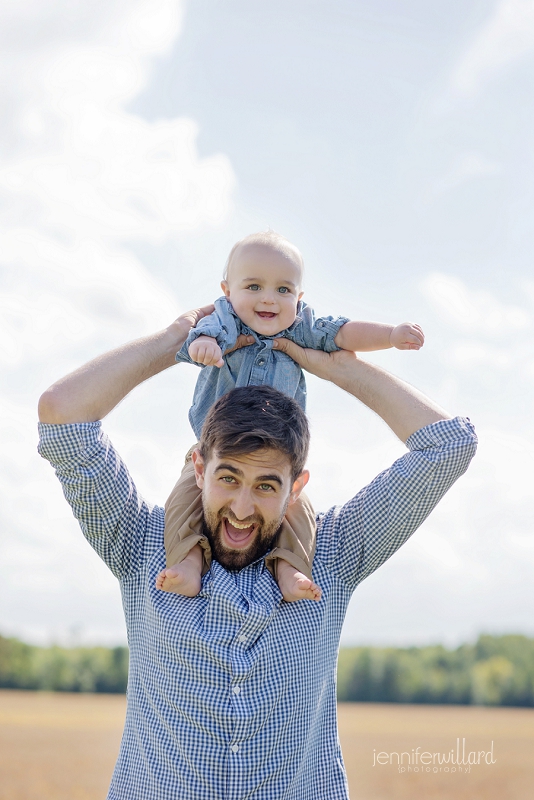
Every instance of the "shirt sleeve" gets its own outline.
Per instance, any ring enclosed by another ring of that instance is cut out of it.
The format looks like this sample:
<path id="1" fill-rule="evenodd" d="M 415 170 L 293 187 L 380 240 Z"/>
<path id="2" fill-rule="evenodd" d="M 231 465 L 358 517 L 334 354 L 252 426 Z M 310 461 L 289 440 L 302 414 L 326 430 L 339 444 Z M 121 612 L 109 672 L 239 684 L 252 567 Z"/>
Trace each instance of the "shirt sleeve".
<path id="1" fill-rule="evenodd" d="M 331 352 L 341 349 L 336 345 L 334 340 L 342 325 L 349 321 L 347 317 L 322 317 L 315 319 L 314 310 L 303 303 L 298 313 L 299 322 L 286 332 L 282 334 L 302 347 Z"/>
<path id="2" fill-rule="evenodd" d="M 39 423 L 40 439 L 38 449 L 40 455 L 51 463 L 61 484 L 65 497 L 87 540 L 117 578 L 123 578 L 137 571 L 145 560 L 163 543 L 164 509 L 157 506 L 150 506 L 140 497 L 125 465 L 102 429 L 100 422 L 57 425 Z"/>
<path id="3" fill-rule="evenodd" d="M 201 336 L 208 336 L 216 340 L 223 353 L 234 346 L 237 340 L 239 333 L 238 327 L 234 318 L 229 310 L 226 298 L 219 298 L 215 303 L 215 311 L 211 314 L 201 319 L 194 328 L 190 329 L 187 339 L 175 358 L 177 362 L 197 363 L 192 360 L 189 355 L 188 349 L 191 343 Z"/>
<path id="4" fill-rule="evenodd" d="M 453 483 L 465 472 L 476 451 L 477 439 L 473 426 L 467 418 L 458 418 L 439 421 L 419 430 L 408 439 L 407 444 L 410 451 L 379 475 L 344 506 L 334 508 L 318 518 L 317 556 L 352 589 L 379 567 L 402 546 L 427 517 Z"/>

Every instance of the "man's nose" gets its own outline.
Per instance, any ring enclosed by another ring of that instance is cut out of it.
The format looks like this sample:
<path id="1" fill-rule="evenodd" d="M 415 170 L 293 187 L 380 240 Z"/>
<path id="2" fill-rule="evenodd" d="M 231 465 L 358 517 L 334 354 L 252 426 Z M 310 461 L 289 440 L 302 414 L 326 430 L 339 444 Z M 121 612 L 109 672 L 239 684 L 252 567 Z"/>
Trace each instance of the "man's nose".
<path id="1" fill-rule="evenodd" d="M 243 486 L 240 491 L 233 497 L 230 506 L 230 508 L 236 519 L 240 521 L 255 516 L 255 507 L 250 490 Z"/>

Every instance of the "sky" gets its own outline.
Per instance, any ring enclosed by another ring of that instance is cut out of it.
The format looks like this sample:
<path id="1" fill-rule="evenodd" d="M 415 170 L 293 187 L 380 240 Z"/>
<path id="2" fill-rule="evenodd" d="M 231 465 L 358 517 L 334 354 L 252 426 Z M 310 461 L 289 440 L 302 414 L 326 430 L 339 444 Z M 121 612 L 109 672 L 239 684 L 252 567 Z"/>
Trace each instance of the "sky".
<path id="1" fill-rule="evenodd" d="M 534 558 L 532 475 L 534 375 L 533 320 L 534 313 L 533 134 L 534 0 L 360 0 L 272 0 L 268 7 L 240 0 L 92 0 L 4 0 L 0 7 L 0 371 L 0 633 L 39 643 L 124 643 L 125 635 L 118 584 L 83 539 L 50 466 L 36 455 L 37 397 L 55 380 L 101 352 L 164 327 L 185 310 L 215 300 L 228 250 L 244 234 L 272 227 L 298 245 L 306 260 L 305 299 L 318 313 L 395 323 L 410 320 L 422 325 L 427 339 L 421 352 L 386 351 L 365 356 L 422 389 L 450 413 L 469 416 L 476 425 L 481 445 L 471 468 L 407 544 L 354 592 L 341 643 L 402 645 L 472 641 L 480 632 L 533 634 Z M 382 422 L 347 393 L 308 377 L 309 412 L 312 430 L 309 495 L 318 511 L 344 502 L 406 450 Z M 194 437 L 186 419 L 198 370 L 181 364 L 137 388 L 104 422 L 146 500 L 163 505 Z"/>

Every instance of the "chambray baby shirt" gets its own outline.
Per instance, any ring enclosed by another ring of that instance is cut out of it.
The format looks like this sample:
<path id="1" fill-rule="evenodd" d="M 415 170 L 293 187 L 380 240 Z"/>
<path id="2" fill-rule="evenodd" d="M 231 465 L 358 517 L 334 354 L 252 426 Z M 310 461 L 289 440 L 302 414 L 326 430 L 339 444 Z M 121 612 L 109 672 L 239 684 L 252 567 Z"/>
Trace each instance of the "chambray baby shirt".
<path id="1" fill-rule="evenodd" d="M 348 800 L 348 789 L 337 732 L 336 709 L 336 668 L 339 636 L 350 597 L 356 586 L 394 553 L 419 526 L 446 491 L 466 469 L 476 449 L 476 436 L 469 420 L 460 418 L 437 422 L 414 433 L 407 442 L 410 450 L 343 506 L 319 515 L 313 577 L 323 590 L 321 601 L 285 603 L 262 558 L 238 572 L 228 572 L 215 560 L 204 577 L 200 594 L 193 598 L 157 591 L 154 578 L 165 567 L 164 508 L 150 505 L 138 494 L 129 472 L 98 423 L 40 425 L 40 454 L 51 462 L 85 537 L 119 580 L 130 648 L 126 722 L 119 754 L 108 795 L 109 800 Z"/>
<path id="2" fill-rule="evenodd" d="M 303 347 L 333 352 L 339 349 L 333 341 L 340 328 L 349 320 L 344 317 L 323 317 L 316 319 L 313 310 L 303 302 L 299 302 L 295 322 L 288 328 L 275 336 L 269 337 L 260 335 L 245 325 L 235 313 L 230 302 L 223 296 L 215 301 L 215 312 L 201 320 L 190 332 L 186 341 L 176 356 L 176 361 L 195 364 L 202 368 L 195 387 L 192 406 L 189 412 L 189 420 L 196 435 L 199 440 L 205 418 L 211 407 L 219 398 L 235 388 L 251 385 L 268 385 L 295 399 L 305 411 L 306 403 L 306 385 L 303 373 L 298 364 L 286 354 L 273 349 L 274 338 L 285 337 Z M 254 336 L 254 343 L 224 356 L 224 367 L 205 366 L 193 361 L 188 354 L 188 346 L 197 338 L 203 335 L 215 338 L 223 353 L 233 347 L 241 334 Z"/>

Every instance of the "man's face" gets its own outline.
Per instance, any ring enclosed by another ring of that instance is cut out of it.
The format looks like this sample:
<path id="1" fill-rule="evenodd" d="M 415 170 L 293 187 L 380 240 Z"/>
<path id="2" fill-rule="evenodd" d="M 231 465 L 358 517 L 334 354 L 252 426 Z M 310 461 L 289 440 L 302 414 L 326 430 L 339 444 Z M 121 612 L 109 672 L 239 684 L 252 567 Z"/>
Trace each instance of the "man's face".
<path id="1" fill-rule="evenodd" d="M 226 569 L 239 570 L 261 557 L 270 549 L 277 533 L 288 505 L 294 502 L 308 481 L 309 473 L 305 470 L 294 482 L 291 477 L 290 462 L 286 455 L 276 450 L 261 450 L 243 456 L 221 457 L 215 452 L 206 464 L 196 449 L 192 455 L 198 485 L 202 490 L 206 534 L 211 544 L 213 556 Z"/>

